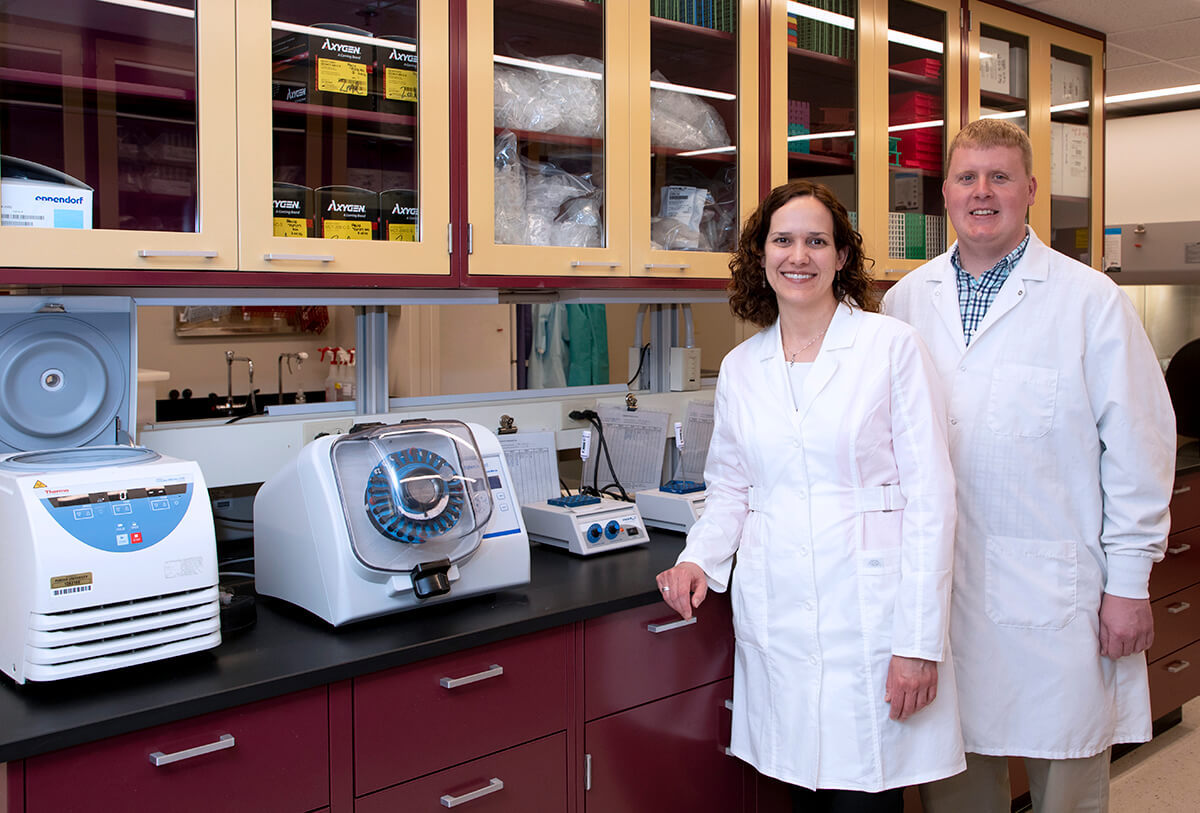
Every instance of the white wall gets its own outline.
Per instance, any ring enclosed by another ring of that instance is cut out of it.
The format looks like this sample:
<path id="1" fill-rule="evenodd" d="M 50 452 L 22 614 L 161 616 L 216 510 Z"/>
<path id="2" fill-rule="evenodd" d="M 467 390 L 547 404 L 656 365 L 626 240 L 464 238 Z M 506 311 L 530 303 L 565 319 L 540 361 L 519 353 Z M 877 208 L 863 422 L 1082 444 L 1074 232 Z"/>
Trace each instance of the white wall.
<path id="1" fill-rule="evenodd" d="M 1116 225 L 1141 222 L 1172 222 L 1200 220 L 1200 139 L 1200 109 L 1110 120 L 1106 124 L 1105 224 Z"/>

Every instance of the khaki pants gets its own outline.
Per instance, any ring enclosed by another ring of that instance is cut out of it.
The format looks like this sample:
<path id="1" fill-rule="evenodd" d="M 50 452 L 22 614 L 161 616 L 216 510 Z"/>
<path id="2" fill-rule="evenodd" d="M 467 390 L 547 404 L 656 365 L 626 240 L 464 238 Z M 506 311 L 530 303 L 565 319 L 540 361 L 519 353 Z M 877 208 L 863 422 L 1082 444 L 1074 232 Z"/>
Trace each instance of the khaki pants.
<path id="1" fill-rule="evenodd" d="M 1034 813 L 1108 813 L 1110 748 L 1092 757 L 1077 759 L 1047 759 L 1025 758 L 1024 762 L 1029 778 Z M 920 786 L 920 794 L 925 813 L 1011 813 L 1011 794 L 1008 772 L 1008 758 L 967 753 L 967 770 L 957 775 Z"/>

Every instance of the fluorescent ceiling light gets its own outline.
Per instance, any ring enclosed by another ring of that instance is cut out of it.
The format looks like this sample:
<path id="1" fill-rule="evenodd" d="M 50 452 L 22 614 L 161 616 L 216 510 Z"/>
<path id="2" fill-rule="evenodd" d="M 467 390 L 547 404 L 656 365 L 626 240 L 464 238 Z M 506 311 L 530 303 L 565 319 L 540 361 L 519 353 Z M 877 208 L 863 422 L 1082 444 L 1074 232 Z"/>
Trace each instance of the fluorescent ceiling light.
<path id="1" fill-rule="evenodd" d="M 98 0 L 102 2 L 140 10 L 156 12 L 180 17 L 195 18 L 195 12 L 190 9 L 181 8 L 163 3 L 146 0 Z"/>
<path id="2" fill-rule="evenodd" d="M 1154 90 L 1115 95 L 1105 97 L 1105 103 L 1117 103 L 1193 93 L 1200 93 L 1200 84 L 1164 88 Z"/>
<path id="3" fill-rule="evenodd" d="M 690 95 L 699 96 L 729 101 L 737 98 L 735 94 L 663 82 L 651 80 L 650 84 L 651 88 L 681 93 Z"/>
<path id="4" fill-rule="evenodd" d="M 601 81 L 603 77 L 600 73 L 550 64 L 534 60 L 530 60 L 504 56 L 493 54 L 493 62 L 501 64 Z M 724 92 L 651 80 L 650 84 L 651 88 L 728 101 L 737 99 L 737 95 Z"/>
<path id="5" fill-rule="evenodd" d="M 1089 101 L 1079 101 L 1075 102 L 1065 103 L 1053 105 L 1049 108 L 1049 112 L 1054 113 L 1080 109 L 1085 109 L 1089 107 L 1090 103 Z"/>
<path id="6" fill-rule="evenodd" d="M 980 118 L 993 119 L 1016 119 L 1023 118 L 1027 115 L 1025 110 L 1021 110 L 990 113 L 981 115 Z"/>
<path id="7" fill-rule="evenodd" d="M 368 34 L 358 34 L 332 29 L 295 24 L 272 20 L 271 25 L 272 29 L 320 37 L 330 37 L 342 41 L 355 42 L 371 46 L 383 45 L 415 53 L 417 49 L 415 44 L 397 40 L 378 38 Z"/>
<path id="8" fill-rule="evenodd" d="M 704 155 L 709 154 L 735 153 L 737 148 L 734 146 L 725 146 L 723 147 L 711 148 L 689 151 L 676 154 L 681 157 L 687 157 Z"/>
<path id="9" fill-rule="evenodd" d="M 793 0 L 789 0 L 787 4 L 787 11 L 793 14 L 853 31 L 856 27 L 855 18 L 810 6 Z M 944 52 L 943 44 L 934 40 L 888 29 L 887 37 L 890 42 L 907 45 L 940 54 Z"/>

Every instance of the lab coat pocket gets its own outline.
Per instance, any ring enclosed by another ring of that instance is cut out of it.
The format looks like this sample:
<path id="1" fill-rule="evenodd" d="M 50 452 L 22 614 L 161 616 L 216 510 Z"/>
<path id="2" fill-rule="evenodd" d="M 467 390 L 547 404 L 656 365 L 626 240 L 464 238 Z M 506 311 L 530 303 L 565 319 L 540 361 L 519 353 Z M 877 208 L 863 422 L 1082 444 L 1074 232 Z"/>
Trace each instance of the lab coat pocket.
<path id="1" fill-rule="evenodd" d="M 1001 626 L 1030 629 L 1057 630 L 1067 626 L 1075 617 L 1077 610 L 1077 549 L 1074 541 L 1035 540 L 995 536 L 987 539 L 985 592 L 987 614 L 992 621 Z"/>
<path id="2" fill-rule="evenodd" d="M 987 411 L 988 427 L 998 435 L 1033 438 L 1045 436 L 1052 428 L 1056 402 L 1058 373 L 1056 369 L 1020 364 L 1000 364 L 992 371 Z"/>
<path id="3" fill-rule="evenodd" d="M 758 513 L 752 513 L 743 534 L 743 540 L 738 551 L 730 590 L 733 615 L 735 639 L 738 644 L 765 650 L 768 643 L 768 592 L 769 588 L 763 547 L 761 543 L 762 524 Z"/>
<path id="4" fill-rule="evenodd" d="M 901 577 L 901 547 L 884 549 L 864 550 L 857 551 L 856 567 L 858 576 L 860 613 L 863 621 L 863 632 L 872 650 L 876 653 L 890 653 L 892 645 L 891 637 L 895 604 Z"/>

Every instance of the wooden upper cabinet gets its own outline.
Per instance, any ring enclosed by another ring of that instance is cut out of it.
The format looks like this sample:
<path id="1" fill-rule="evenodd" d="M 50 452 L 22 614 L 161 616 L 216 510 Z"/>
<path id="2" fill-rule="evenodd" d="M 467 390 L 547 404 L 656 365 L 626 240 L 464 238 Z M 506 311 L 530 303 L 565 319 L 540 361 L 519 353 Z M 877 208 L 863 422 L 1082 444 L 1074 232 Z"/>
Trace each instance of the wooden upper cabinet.
<path id="1" fill-rule="evenodd" d="M 472 5 L 467 20 L 467 76 L 468 212 L 472 246 L 468 269 L 471 276 L 548 277 L 570 281 L 601 277 L 668 277 L 684 286 L 691 279 L 724 277 L 740 223 L 757 202 L 757 4 L 749 0 L 718 0 L 670 19 L 663 3 L 579 0 L 493 1 Z"/>
<path id="2" fill-rule="evenodd" d="M 228 163 L 235 150 L 235 68 L 227 41 L 235 23 L 232 3 L 203 0 L 142 8 L 106 4 L 101 15 L 90 0 L 65 0 L 55 3 L 7 4 L 0 16 L 0 266 L 154 270 L 224 270 L 238 267 L 236 181 Z"/>
<path id="3" fill-rule="evenodd" d="M 1042 240 L 1057 250 L 1099 269 L 1103 243 L 1103 40 L 987 4 L 972 2 L 968 68 L 968 119 L 989 116 L 1009 118 L 1029 133 L 1034 153 L 1034 175 L 1039 185 L 1028 220 Z"/>
<path id="4" fill-rule="evenodd" d="M 313 11 L 312 4 L 294 0 L 237 0 L 238 200 L 242 270 L 436 276 L 450 277 L 450 75 L 448 10 L 446 2 L 400 0 L 363 17 L 351 6 Z"/>

